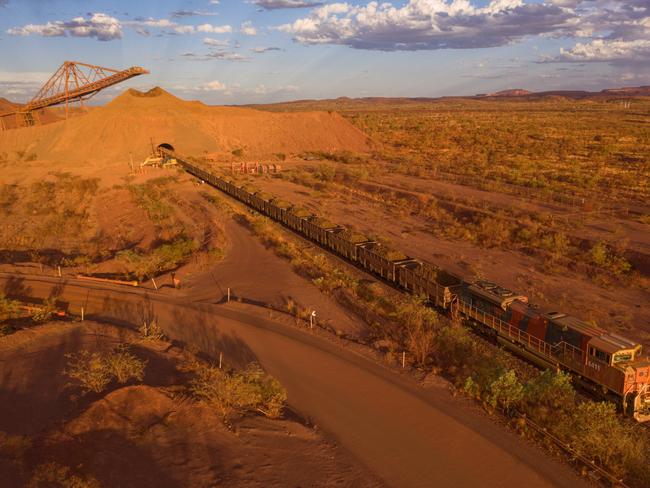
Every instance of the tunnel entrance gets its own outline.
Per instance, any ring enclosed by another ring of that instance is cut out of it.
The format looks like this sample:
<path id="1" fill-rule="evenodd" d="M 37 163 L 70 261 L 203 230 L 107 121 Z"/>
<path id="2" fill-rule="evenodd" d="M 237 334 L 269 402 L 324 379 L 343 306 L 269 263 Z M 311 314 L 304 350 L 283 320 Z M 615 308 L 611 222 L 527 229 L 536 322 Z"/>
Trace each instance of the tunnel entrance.
<path id="1" fill-rule="evenodd" d="M 162 143 L 157 146 L 157 152 L 160 153 L 161 153 L 161 149 L 162 149 L 173 152 L 175 151 L 174 147 L 171 144 L 167 143 Z"/>

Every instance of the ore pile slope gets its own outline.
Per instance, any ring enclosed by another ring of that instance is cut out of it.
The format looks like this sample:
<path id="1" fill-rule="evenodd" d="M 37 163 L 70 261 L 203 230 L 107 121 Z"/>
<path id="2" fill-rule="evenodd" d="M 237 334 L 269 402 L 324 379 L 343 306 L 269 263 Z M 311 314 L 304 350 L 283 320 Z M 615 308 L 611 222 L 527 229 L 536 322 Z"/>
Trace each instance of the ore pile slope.
<path id="1" fill-rule="evenodd" d="M 178 151 L 189 154 L 209 153 L 230 155 L 233 150 L 242 149 L 247 157 L 263 157 L 278 153 L 292 154 L 307 151 L 327 151 L 348 150 L 362 153 L 370 148 L 370 139 L 337 114 L 325 112 L 273 113 L 247 108 L 209 106 L 197 101 L 184 101 L 158 87 L 144 93 L 130 88 L 105 106 L 92 109 L 89 113 L 51 124 L 0 132 L 0 151 L 24 151 L 37 154 L 39 159 L 78 161 L 98 160 L 111 161 L 128 159 L 130 153 L 139 158 L 146 156 L 152 140 L 172 143 Z"/>

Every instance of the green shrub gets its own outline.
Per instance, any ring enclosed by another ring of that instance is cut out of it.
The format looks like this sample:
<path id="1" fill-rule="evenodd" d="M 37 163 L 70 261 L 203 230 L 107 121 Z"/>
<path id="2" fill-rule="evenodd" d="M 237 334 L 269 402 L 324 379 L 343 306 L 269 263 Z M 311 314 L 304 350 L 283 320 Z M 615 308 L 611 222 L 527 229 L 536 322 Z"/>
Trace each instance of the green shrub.
<path id="1" fill-rule="evenodd" d="M 611 403 L 590 401 L 581 403 L 575 408 L 574 413 L 559 426 L 559 430 L 577 452 L 595 461 L 618 477 L 622 477 L 629 473 L 637 472 L 637 476 L 645 474 L 646 480 L 650 475 L 647 468 L 647 450 L 650 445 L 647 438 L 638 435 L 634 425 L 628 423 L 621 419 L 617 413 L 615 405 Z"/>
<path id="2" fill-rule="evenodd" d="M 466 365 L 473 356 L 475 348 L 475 342 L 466 328 L 456 324 L 442 328 L 436 340 L 435 355 L 436 362 L 440 367 L 453 372 Z"/>
<path id="3" fill-rule="evenodd" d="M 471 376 L 467 377 L 463 386 L 463 391 L 469 396 L 475 399 L 481 399 L 481 389 L 479 385 L 473 380 Z"/>
<path id="4" fill-rule="evenodd" d="M 15 331 L 14 327 L 6 322 L 19 316 L 19 302 L 11 300 L 0 294 L 0 337 L 8 335 Z"/>
<path id="5" fill-rule="evenodd" d="M 514 370 L 508 370 L 490 385 L 490 391 L 487 400 L 490 405 L 495 408 L 500 407 L 505 411 L 509 411 L 519 406 L 524 396 L 524 387 L 518 379 Z"/>
<path id="6" fill-rule="evenodd" d="M 84 391 L 98 393 L 103 392 L 113 379 L 123 384 L 132 379 L 142 382 L 146 362 L 141 360 L 129 353 L 127 347 L 122 345 L 107 353 L 82 351 L 65 355 L 69 360 L 65 374 L 78 382 Z"/>
<path id="7" fill-rule="evenodd" d="M 82 351 L 65 355 L 69 360 L 65 374 L 78 382 L 84 391 L 99 393 L 103 391 L 111 381 L 112 377 L 111 372 L 106 363 L 101 353 L 97 352 Z"/>
<path id="8" fill-rule="evenodd" d="M 413 357 L 416 364 L 420 366 L 425 366 L 434 347 L 436 336 L 436 328 L 438 324 L 438 315 L 431 309 L 424 305 L 424 298 L 416 297 L 405 301 L 398 306 L 395 318 L 404 329 L 404 340 L 407 350 Z"/>
<path id="9" fill-rule="evenodd" d="M 572 410 L 575 406 L 575 391 L 572 385 L 570 374 L 561 371 L 555 372 L 551 370 L 546 370 L 527 383 L 524 390 L 524 399 L 527 405 L 526 410 L 539 420 L 544 420 L 551 416 L 561 414 Z"/>
<path id="10" fill-rule="evenodd" d="M 144 321 L 142 326 L 138 329 L 143 338 L 147 340 L 155 340 L 153 341 L 161 340 L 165 337 L 162 329 L 158 326 L 156 318 L 150 322 Z"/>
<path id="11" fill-rule="evenodd" d="M 36 323 L 43 323 L 49 321 L 52 317 L 56 311 L 56 307 L 54 299 L 48 299 L 44 301 L 43 305 L 36 310 L 32 316 L 32 321 Z"/>
<path id="12" fill-rule="evenodd" d="M 196 376 L 191 384 L 191 390 L 195 396 L 216 408 L 224 419 L 236 414 L 240 414 L 249 411 L 258 411 L 271 418 L 276 418 L 280 416 L 287 397 L 286 392 L 278 381 L 264 372 L 257 364 L 252 364 L 242 371 L 226 371 L 217 367 L 203 366 L 198 369 Z"/>
<path id="13" fill-rule="evenodd" d="M 29 482 L 27 483 L 26 488 L 100 488 L 100 484 L 96 479 L 91 476 L 83 476 L 72 473 L 69 467 L 60 465 L 54 462 L 49 462 L 38 465 L 35 469 Z"/>
<path id="14" fill-rule="evenodd" d="M 161 245 L 148 253 L 138 252 L 130 250 L 120 252 L 117 256 L 126 266 L 130 274 L 134 275 L 138 279 L 143 281 L 166 271 L 173 270 L 188 259 L 199 247 L 194 240 L 182 238 L 173 242 Z"/>
<path id="15" fill-rule="evenodd" d="M 112 376 L 122 385 L 132 379 L 138 381 L 142 381 L 144 377 L 144 370 L 146 365 L 145 361 L 139 359 L 129 352 L 128 345 L 121 345 L 104 358 L 106 365 Z"/>

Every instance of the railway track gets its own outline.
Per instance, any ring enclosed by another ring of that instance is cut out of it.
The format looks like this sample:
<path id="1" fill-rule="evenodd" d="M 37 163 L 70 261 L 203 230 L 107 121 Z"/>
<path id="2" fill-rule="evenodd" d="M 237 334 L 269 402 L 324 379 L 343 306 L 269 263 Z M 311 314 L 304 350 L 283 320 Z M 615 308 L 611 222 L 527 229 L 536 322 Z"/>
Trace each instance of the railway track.
<path id="1" fill-rule="evenodd" d="M 195 348 L 214 362 L 222 351 L 226 366 L 244 366 L 253 358 L 286 387 L 292 409 L 305 414 L 324 432 L 332 434 L 338 442 L 365 464 L 390 486 L 409 488 L 473 486 L 496 487 L 525 484 L 531 488 L 563 487 L 572 488 L 589 486 L 562 462 L 544 455 L 533 445 L 503 430 L 491 420 L 451 398 L 445 390 L 423 390 L 410 376 L 397 374 L 363 355 L 299 328 L 289 327 L 243 309 L 190 301 L 185 298 L 143 289 L 104 283 L 91 283 L 73 278 L 0 273 L 0 283 L 8 293 L 43 299 L 56 294 L 58 300 L 68 303 L 71 313 L 86 309 L 86 318 L 123 326 L 139 327 L 143 313 L 154 313 L 169 339 Z"/>
<path id="2" fill-rule="evenodd" d="M 459 314 L 488 336 L 493 336 L 498 343 L 520 357 L 542 368 L 561 369 L 570 372 L 576 382 L 605 397 L 617 398 L 624 412 L 630 411 L 638 421 L 650 421 L 650 361 L 641 357 L 641 346 L 622 337 L 594 327 L 573 317 L 557 312 L 543 312 L 529 305 L 526 297 L 489 282 L 482 281 L 468 282 L 441 269 L 415 259 L 357 235 L 341 226 L 295 210 L 291 204 L 248 191 L 232 182 L 206 171 L 175 152 L 172 146 L 162 143 L 158 148 L 161 157 L 175 160 L 187 172 L 261 213 L 281 223 L 299 235 L 317 243 L 330 252 L 347 260 L 376 276 L 412 294 L 425 295 L 431 305 Z"/>

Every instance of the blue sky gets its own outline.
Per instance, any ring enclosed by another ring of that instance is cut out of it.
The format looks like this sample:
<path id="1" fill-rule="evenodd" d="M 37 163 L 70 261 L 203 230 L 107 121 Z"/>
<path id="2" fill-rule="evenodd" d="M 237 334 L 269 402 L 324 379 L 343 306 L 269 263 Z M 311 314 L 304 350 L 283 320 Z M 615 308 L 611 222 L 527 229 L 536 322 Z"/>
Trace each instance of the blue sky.
<path id="1" fill-rule="evenodd" d="M 200 99 L 209 103 L 244 103 L 347 96 L 431 96 L 476 94 L 511 88 L 525 88 L 530 90 L 579 89 L 597 90 L 608 87 L 650 84 L 650 0 L 404 0 L 381 3 L 366 1 L 336 2 L 304 0 L 196 0 L 184 1 L 0 0 L 0 96 L 26 102 L 64 60 L 75 60 L 115 68 L 143 66 L 152 72 L 101 94 L 97 101 L 102 102 L 129 86 L 143 89 L 158 85 L 182 97 Z"/>

